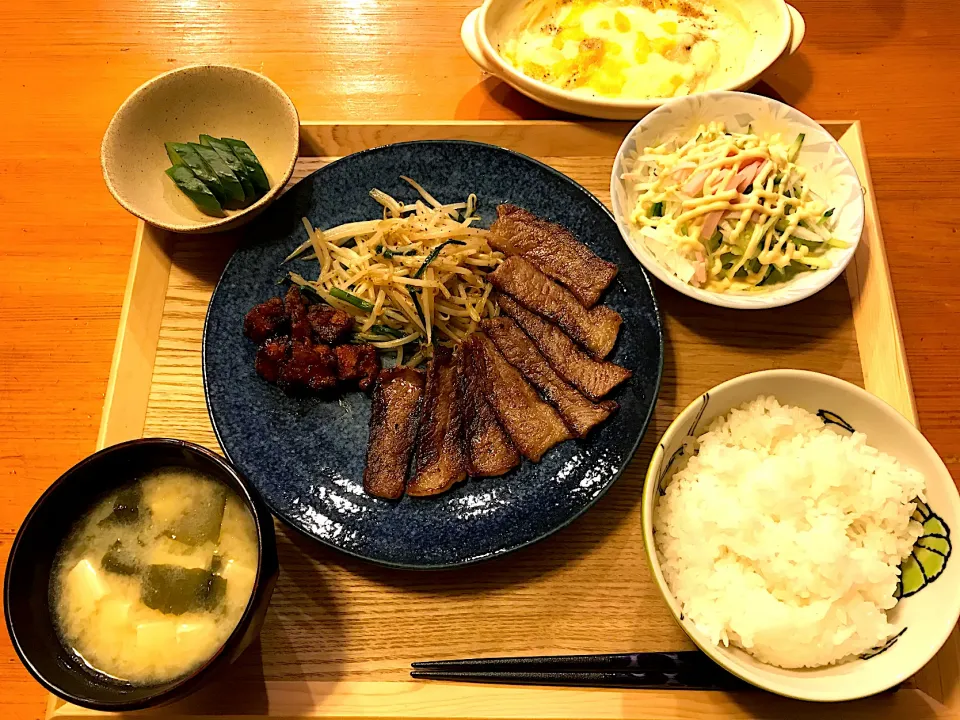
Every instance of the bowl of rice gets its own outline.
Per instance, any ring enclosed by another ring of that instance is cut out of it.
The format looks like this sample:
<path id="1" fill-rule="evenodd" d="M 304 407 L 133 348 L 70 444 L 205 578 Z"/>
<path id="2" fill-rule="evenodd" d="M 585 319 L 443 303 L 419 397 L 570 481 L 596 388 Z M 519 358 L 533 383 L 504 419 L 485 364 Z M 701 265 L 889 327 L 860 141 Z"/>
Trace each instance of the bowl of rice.
<path id="1" fill-rule="evenodd" d="M 812 701 L 845 701 L 882 692 L 913 676 L 938 652 L 960 619 L 960 561 L 951 561 L 952 529 L 960 527 L 960 497 L 948 470 L 924 436 L 889 405 L 857 386 L 831 376 L 800 370 L 770 370 L 737 377 L 706 392 L 685 408 L 662 436 L 647 471 L 642 512 L 646 552 L 655 580 L 673 614 L 690 638 L 717 663 L 747 682 L 777 694 Z"/>

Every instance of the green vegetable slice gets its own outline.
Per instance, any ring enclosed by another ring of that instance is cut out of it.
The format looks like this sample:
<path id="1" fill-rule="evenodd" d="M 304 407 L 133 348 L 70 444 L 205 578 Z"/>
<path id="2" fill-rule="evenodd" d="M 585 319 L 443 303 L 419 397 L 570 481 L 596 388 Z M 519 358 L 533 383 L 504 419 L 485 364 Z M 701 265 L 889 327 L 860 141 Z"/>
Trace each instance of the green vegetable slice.
<path id="1" fill-rule="evenodd" d="M 260 194 L 255 188 L 243 163 L 233 152 L 230 145 L 217 138 L 202 133 L 199 137 L 202 145 L 212 147 L 237 177 L 240 182 L 244 192 L 246 202 L 251 203 L 257 199 Z"/>
<path id="2" fill-rule="evenodd" d="M 376 248 L 377 253 L 388 259 L 398 256 L 413 256 L 418 254 L 418 250 L 414 249 L 403 251 L 397 251 L 386 248 L 382 245 L 378 245 Z"/>
<path id="3" fill-rule="evenodd" d="M 171 565 L 151 565 L 146 568 L 141 585 L 141 600 L 146 606 L 166 614 L 180 615 L 189 611 L 211 611 L 221 603 L 224 597 L 226 586 L 226 580 L 203 569 L 194 569 Z"/>
<path id="4" fill-rule="evenodd" d="M 140 515 L 140 505 L 142 498 L 141 488 L 138 485 L 120 490 L 114 500 L 112 513 L 99 522 L 99 526 L 118 525 L 132 525 L 138 522 Z"/>
<path id="5" fill-rule="evenodd" d="M 405 337 L 402 331 L 383 325 L 374 324 L 369 328 L 369 333 L 376 335 L 383 335 L 398 338 Z"/>
<path id="6" fill-rule="evenodd" d="M 805 134 L 801 133 L 797 137 L 793 144 L 790 147 L 787 154 L 787 158 L 788 162 L 795 162 L 798 156 L 805 138 Z"/>
<path id="7" fill-rule="evenodd" d="M 723 238 L 722 234 L 719 230 L 714 232 L 710 239 L 707 241 L 706 246 L 709 252 L 712 253 L 716 252 L 720 247 L 723 242 Z"/>
<path id="8" fill-rule="evenodd" d="M 183 165 L 178 165 L 170 168 L 165 171 L 175 184 L 195 205 L 201 212 L 213 216 L 223 216 L 223 210 L 218 200 L 209 187 L 198 179 L 189 168 Z"/>
<path id="9" fill-rule="evenodd" d="M 323 297 L 319 293 L 316 289 L 309 285 L 300 285 L 299 283 L 295 283 L 300 290 L 311 294 L 311 295 L 315 300 L 324 301 Z M 286 281 L 284 278 L 278 284 Z"/>
<path id="10" fill-rule="evenodd" d="M 170 538 L 191 546 L 198 546 L 206 542 L 216 541 L 219 537 L 224 513 L 227 494 L 225 486 L 218 484 L 202 484 L 183 491 L 184 499 L 189 503 L 190 511 L 172 520 L 168 526 L 163 528 L 163 534 Z"/>
<path id="11" fill-rule="evenodd" d="M 372 304 L 348 292 L 338 288 L 332 288 L 329 293 L 336 298 L 346 302 L 364 311 L 371 311 L 374 307 Z"/>
<path id="12" fill-rule="evenodd" d="M 245 193 L 239 180 L 229 167 L 213 148 L 195 143 L 188 143 L 212 169 L 223 187 L 226 195 L 225 207 L 242 207 L 245 201 Z"/>
<path id="13" fill-rule="evenodd" d="M 421 265 L 413 277 L 415 280 L 421 278 L 427 267 L 437 258 L 444 247 L 448 245 L 466 245 L 465 241 L 453 240 L 448 240 L 435 247 Z"/>
<path id="14" fill-rule="evenodd" d="M 139 567 L 135 555 L 131 552 L 123 547 L 119 539 L 107 550 L 101 560 L 101 566 L 105 571 L 123 575 L 134 575 L 139 571 Z"/>
<path id="15" fill-rule="evenodd" d="M 425 315 L 422 309 L 422 307 L 419 301 L 419 292 L 413 288 L 408 288 L 409 294 L 418 316 L 425 329 L 427 325 Z"/>
<path id="16" fill-rule="evenodd" d="M 270 188 L 270 184 L 266 174 L 262 166 L 257 157 L 247 143 L 241 140 L 230 138 L 222 138 L 223 141 L 229 145 L 237 156 L 245 165 L 250 175 L 251 180 L 256 188 L 263 192 L 267 192 Z"/>
<path id="17" fill-rule="evenodd" d="M 197 152 L 186 143 L 166 142 L 165 147 L 169 159 L 174 166 L 183 166 L 188 167 L 195 177 L 208 187 L 217 200 L 218 204 L 222 204 L 227 198 L 226 192 L 216 174 Z"/>

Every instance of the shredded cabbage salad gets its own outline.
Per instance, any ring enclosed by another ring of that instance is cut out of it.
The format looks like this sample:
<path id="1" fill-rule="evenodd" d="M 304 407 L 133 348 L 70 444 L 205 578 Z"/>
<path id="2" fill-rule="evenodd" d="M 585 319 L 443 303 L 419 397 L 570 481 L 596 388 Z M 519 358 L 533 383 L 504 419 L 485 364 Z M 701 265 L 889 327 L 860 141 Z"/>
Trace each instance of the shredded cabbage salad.
<path id="1" fill-rule="evenodd" d="M 629 220 L 636 236 L 657 259 L 685 283 L 714 291 L 762 291 L 805 272 L 829 267 L 828 250 L 849 246 L 834 236 L 834 212 L 805 185 L 806 171 L 796 163 L 805 135 L 787 141 L 778 134 L 758 136 L 748 128 L 746 133 L 728 133 L 723 123 L 703 124 L 687 141 L 679 138 L 642 150 L 623 176 L 633 207 Z"/>

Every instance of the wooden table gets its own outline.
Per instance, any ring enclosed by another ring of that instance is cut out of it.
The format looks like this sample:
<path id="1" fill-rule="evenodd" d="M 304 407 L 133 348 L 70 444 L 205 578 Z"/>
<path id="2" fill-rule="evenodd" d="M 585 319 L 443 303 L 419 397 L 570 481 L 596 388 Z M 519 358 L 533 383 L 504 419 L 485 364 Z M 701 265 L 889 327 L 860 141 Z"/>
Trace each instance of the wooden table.
<path id="1" fill-rule="evenodd" d="M 114 110 L 132 89 L 156 73 L 196 62 L 227 62 L 259 70 L 277 81 L 290 95 L 305 120 L 556 117 L 492 78 L 485 78 L 459 45 L 459 23 L 477 0 L 233 0 L 30 0 L 6 4 L 0 18 L 0 178 L 0 501 L 0 555 L 5 559 L 19 523 L 44 488 L 69 466 L 93 451 L 136 223 L 111 199 L 101 179 L 98 160 L 100 138 Z M 793 0 L 807 20 L 807 38 L 800 53 L 782 64 L 762 88 L 820 119 L 860 119 L 863 123 L 923 431 L 943 456 L 955 479 L 960 478 L 960 381 L 960 259 L 955 202 L 960 201 L 960 150 L 954 138 L 960 118 L 960 95 L 946 77 L 953 64 L 960 18 L 936 0 Z M 0 638 L 0 717 L 13 720 L 42 718 L 46 693 L 22 669 L 4 632 Z"/>

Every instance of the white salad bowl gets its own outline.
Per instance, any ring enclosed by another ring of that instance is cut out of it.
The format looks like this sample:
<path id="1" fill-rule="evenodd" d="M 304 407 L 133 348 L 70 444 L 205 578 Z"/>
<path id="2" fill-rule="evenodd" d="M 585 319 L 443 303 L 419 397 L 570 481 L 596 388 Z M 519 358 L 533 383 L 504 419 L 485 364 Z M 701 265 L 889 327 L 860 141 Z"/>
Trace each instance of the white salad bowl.
<path id="1" fill-rule="evenodd" d="M 665 432 L 657 446 L 647 472 L 643 495 L 642 524 L 647 557 L 656 583 L 678 624 L 707 655 L 734 675 L 758 687 L 787 697 L 815 701 L 846 701 L 882 692 L 908 679 L 930 661 L 950 635 L 960 617 L 960 560 L 948 557 L 941 574 L 888 611 L 888 618 L 899 634 L 867 654 L 830 666 L 811 669 L 784 669 L 763 663 L 739 648 L 714 645 L 683 612 L 664 579 L 656 550 L 653 517 L 660 490 L 695 451 L 695 441 L 717 417 L 761 395 L 773 395 L 783 404 L 801 407 L 815 413 L 824 412 L 838 433 L 847 433 L 849 427 L 865 434 L 867 443 L 925 475 L 928 508 L 941 519 L 952 544 L 951 530 L 960 527 L 960 497 L 949 472 L 925 437 L 893 408 L 861 388 L 832 376 L 800 370 L 768 370 L 738 377 L 712 388 L 687 406 Z"/>
<path id="2" fill-rule="evenodd" d="M 469 56 L 484 71 L 499 78 L 523 94 L 549 107 L 576 114 L 606 119 L 635 120 L 667 102 L 670 98 L 633 99 L 588 97 L 557 88 L 525 75 L 502 57 L 499 48 L 516 24 L 516 12 L 530 4 L 530 0 L 485 0 L 484 4 L 469 13 L 461 25 L 461 40 Z M 793 54 L 800 48 L 805 32 L 805 23 L 799 12 L 782 0 L 741 0 L 736 5 L 755 32 L 755 43 L 740 77 L 734 82 L 718 89 L 745 89 L 753 85 L 779 58 Z"/>
<path id="3" fill-rule="evenodd" d="M 826 129 L 796 109 L 770 98 L 746 93 L 721 91 L 681 98 L 666 104 L 643 119 L 627 134 L 616 156 L 611 176 L 611 198 L 613 213 L 624 240 L 645 268 L 660 280 L 681 293 L 712 305 L 741 309 L 766 309 L 790 304 L 811 296 L 828 285 L 840 275 L 855 253 L 863 230 L 865 210 L 862 186 L 856 170 L 839 144 Z M 834 248 L 827 255 L 832 267 L 800 274 L 790 281 L 759 291 L 722 293 L 695 287 L 684 282 L 658 260 L 643 241 L 629 219 L 634 201 L 622 176 L 631 169 L 631 158 L 648 147 L 657 145 L 676 137 L 690 137 L 702 125 L 716 121 L 723 122 L 730 132 L 745 132 L 750 125 L 757 134 L 779 133 L 788 141 L 802 133 L 805 138 L 796 163 L 807 170 L 807 185 L 834 210 L 835 236 L 848 243 L 848 248 Z"/>

